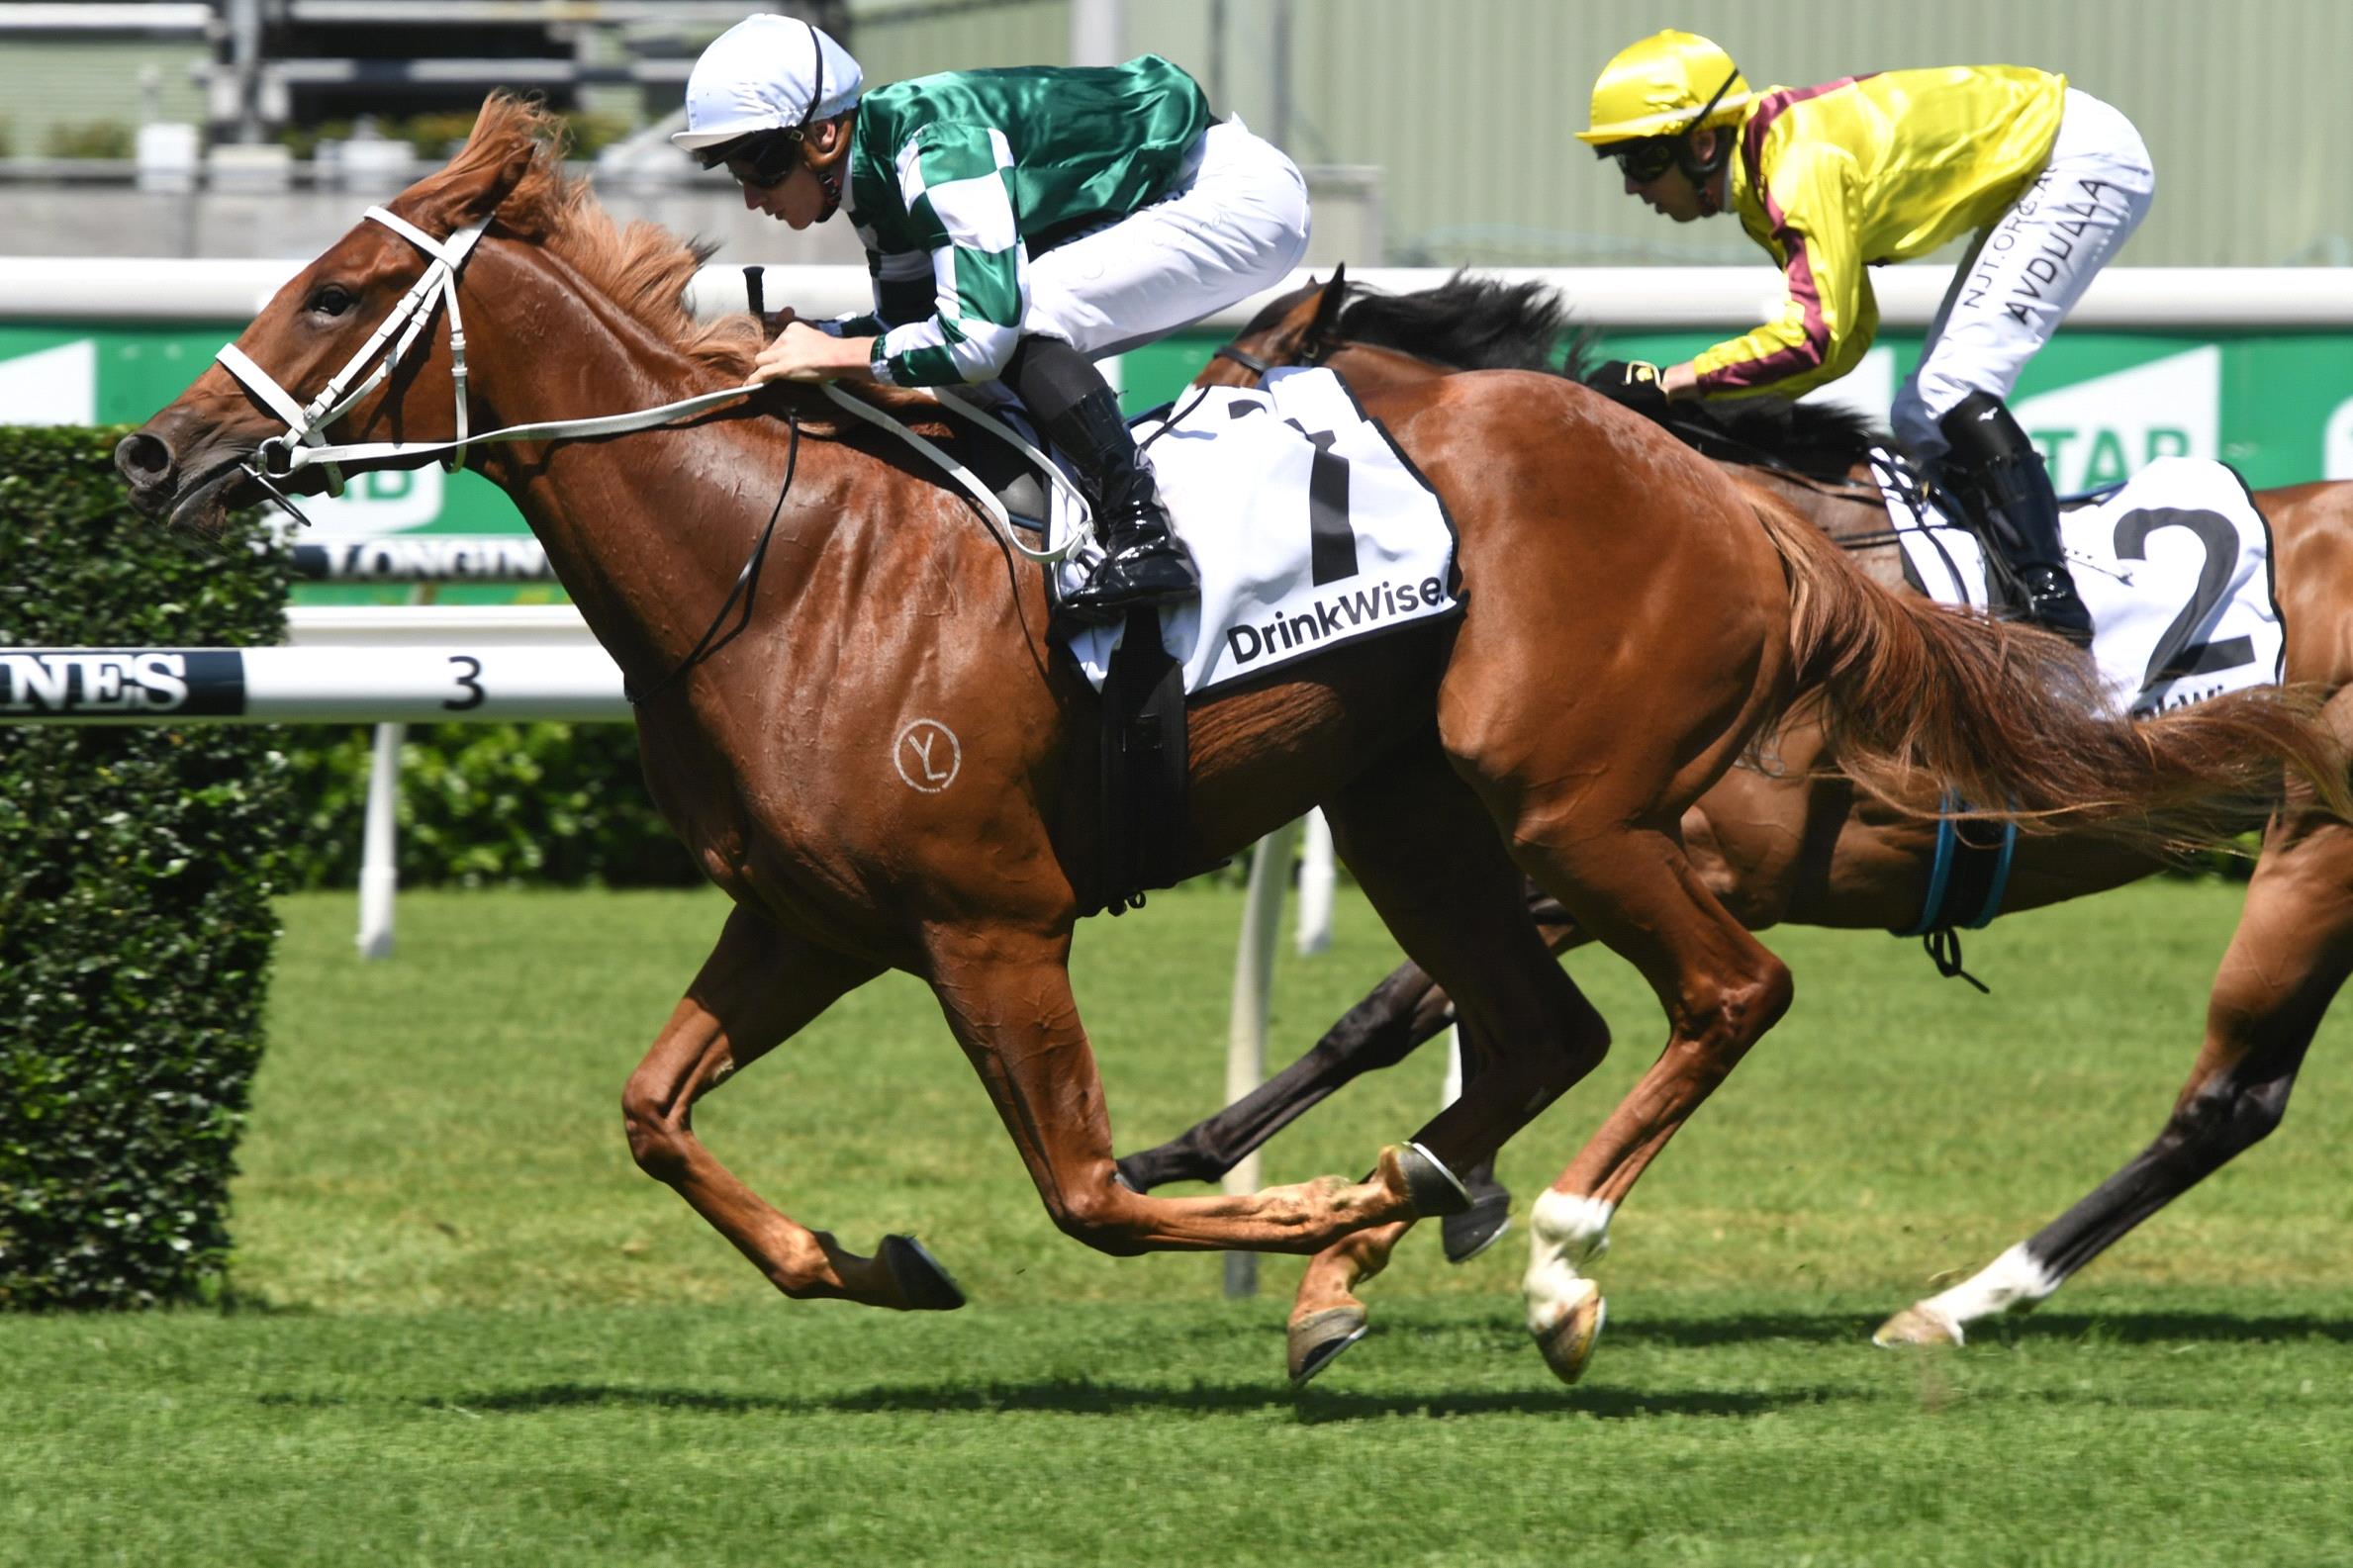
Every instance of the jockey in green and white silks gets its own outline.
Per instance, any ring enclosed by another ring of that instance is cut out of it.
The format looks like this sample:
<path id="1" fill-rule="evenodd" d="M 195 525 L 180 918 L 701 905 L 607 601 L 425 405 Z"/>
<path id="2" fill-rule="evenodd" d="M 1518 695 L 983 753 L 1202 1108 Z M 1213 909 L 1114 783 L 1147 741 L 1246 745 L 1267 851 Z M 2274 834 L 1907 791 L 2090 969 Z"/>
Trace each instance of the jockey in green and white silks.
<path id="1" fill-rule="evenodd" d="M 1309 222 L 1305 183 L 1290 159 L 1232 120 L 1216 122 L 1202 91 L 1180 68 L 1150 54 L 1109 68 L 1037 68 L 940 73 L 864 92 L 858 63 L 829 36 L 800 20 L 758 14 L 722 35 L 701 55 L 688 84 L 688 129 L 672 139 L 739 178 L 747 206 L 802 229 L 845 210 L 865 245 L 877 295 L 874 313 L 822 324 L 790 322 L 760 357 L 755 380 L 863 376 L 905 387 L 1000 381 L 1011 387 L 1091 491 L 1107 548 L 1103 565 L 1063 606 L 1082 621 L 1115 622 L 1131 609 L 1192 597 L 1198 581 L 1093 359 L 1158 337 L 1278 283 L 1303 257 Z"/>

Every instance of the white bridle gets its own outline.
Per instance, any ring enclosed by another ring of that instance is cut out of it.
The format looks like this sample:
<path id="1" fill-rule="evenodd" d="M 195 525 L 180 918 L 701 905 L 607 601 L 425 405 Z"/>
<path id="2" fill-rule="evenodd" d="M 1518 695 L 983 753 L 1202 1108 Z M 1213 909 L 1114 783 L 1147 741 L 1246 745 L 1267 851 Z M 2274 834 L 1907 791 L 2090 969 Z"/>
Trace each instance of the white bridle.
<path id="1" fill-rule="evenodd" d="M 487 218 L 459 229 L 443 242 L 381 207 L 370 207 L 364 216 L 394 231 L 430 256 L 431 262 L 369 339 L 306 406 L 233 343 L 220 349 L 215 358 L 244 387 L 288 423 L 287 433 L 261 441 L 254 456 L 262 478 L 283 480 L 310 466 L 323 467 L 330 496 L 343 493 L 342 463 L 364 461 L 410 468 L 437 454 L 452 473 L 463 463 L 469 444 L 617 433 L 653 427 L 750 394 L 752 387 L 735 387 L 621 415 L 510 426 L 470 436 L 464 333 L 457 287 L 459 272 L 488 224 Z M 447 309 L 454 393 L 454 438 L 445 441 L 329 444 L 325 430 L 391 375 L 429 323 L 436 290 Z"/>
<path id="2" fill-rule="evenodd" d="M 479 220 L 438 240 L 383 207 L 369 207 L 365 216 L 399 233 L 433 259 L 374 334 L 306 406 L 232 342 L 214 356 L 239 383 L 287 423 L 287 431 L 261 441 L 248 471 L 267 488 L 313 465 L 324 469 L 329 494 L 339 497 L 345 486 L 340 464 L 362 461 L 411 468 L 439 453 L 445 470 L 457 471 L 470 444 L 614 434 L 650 428 L 752 394 L 758 385 L 733 387 L 630 413 L 510 426 L 470 436 L 464 336 L 457 286 L 460 271 L 490 220 Z M 454 394 L 454 439 L 444 441 L 329 444 L 325 430 L 389 377 L 426 328 L 436 289 L 447 310 Z M 1038 552 L 1021 541 L 1005 508 L 988 487 L 955 460 L 885 413 L 825 382 L 821 390 L 852 415 L 888 430 L 947 472 L 997 522 L 1015 551 L 1037 562 L 1058 562 L 1086 537 L 1082 526 L 1061 546 Z M 941 398 L 1022 450 L 1066 495 L 1078 495 L 1054 464 L 1011 429 L 962 400 Z M 1082 499 L 1077 502 L 1082 522 L 1086 512 Z M 273 454 L 285 466 L 273 469 Z"/>

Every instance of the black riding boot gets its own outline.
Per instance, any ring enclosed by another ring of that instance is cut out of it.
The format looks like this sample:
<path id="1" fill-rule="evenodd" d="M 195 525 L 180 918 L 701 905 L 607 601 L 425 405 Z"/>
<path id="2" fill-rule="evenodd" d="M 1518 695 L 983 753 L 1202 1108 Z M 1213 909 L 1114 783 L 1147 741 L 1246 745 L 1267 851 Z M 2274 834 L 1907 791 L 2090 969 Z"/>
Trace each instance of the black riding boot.
<path id="1" fill-rule="evenodd" d="M 1198 596 L 1198 575 L 1183 545 L 1174 537 L 1153 476 L 1140 457 L 1113 394 L 1090 362 L 1070 345 L 1052 337 L 1028 337 L 1016 351 L 1003 379 L 1019 394 L 1050 442 L 1076 466 L 1095 507 L 1096 525 L 1107 553 L 1090 578 L 1062 601 L 1063 612 L 1084 624 L 1117 624 L 1131 609 L 1184 600 Z"/>
<path id="2" fill-rule="evenodd" d="M 2069 574 L 2060 537 L 2059 510 L 2053 485 L 2041 457 L 1999 398 L 1974 391 L 1938 422 L 1949 449 L 1942 461 L 1942 475 L 1948 488 L 1970 512 L 1980 539 L 1999 555 L 2024 591 L 2024 617 L 2082 646 L 2090 646 L 2093 624 Z"/>

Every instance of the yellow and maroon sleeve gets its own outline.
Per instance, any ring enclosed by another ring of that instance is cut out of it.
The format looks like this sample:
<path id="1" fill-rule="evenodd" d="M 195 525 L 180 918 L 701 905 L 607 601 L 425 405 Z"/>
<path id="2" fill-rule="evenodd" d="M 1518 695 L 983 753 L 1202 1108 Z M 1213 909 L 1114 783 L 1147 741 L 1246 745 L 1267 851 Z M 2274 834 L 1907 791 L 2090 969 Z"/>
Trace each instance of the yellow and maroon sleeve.
<path id="1" fill-rule="evenodd" d="M 1747 332 L 1708 348 L 1693 359 L 1699 392 L 1708 397 L 1765 394 L 1793 397 L 1843 375 L 1859 361 L 1876 331 L 1877 312 L 1859 249 L 1858 178 L 1851 157 L 1836 145 L 1798 134 L 1783 142 L 1768 171 L 1760 169 L 1758 154 L 1777 115 L 1770 98 L 1744 128 L 1742 151 L 1764 214 L 1767 243 L 1782 266 L 1787 294 L 1779 316 Z"/>

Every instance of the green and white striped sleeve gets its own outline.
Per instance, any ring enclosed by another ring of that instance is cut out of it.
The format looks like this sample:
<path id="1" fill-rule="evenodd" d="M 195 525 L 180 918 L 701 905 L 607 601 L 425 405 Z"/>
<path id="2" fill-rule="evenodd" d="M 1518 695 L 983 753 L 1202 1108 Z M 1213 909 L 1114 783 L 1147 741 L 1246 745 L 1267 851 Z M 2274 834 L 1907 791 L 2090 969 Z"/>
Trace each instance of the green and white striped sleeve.
<path id="1" fill-rule="evenodd" d="M 1011 181 L 1012 157 L 1006 137 L 994 128 L 944 124 L 925 127 L 899 150 L 895 162 L 905 213 L 918 237 L 928 250 L 934 310 L 928 318 L 895 325 L 877 342 L 874 364 L 879 379 L 900 386 L 938 386 L 983 381 L 996 377 L 1017 344 L 1028 289 L 1026 249 L 1017 229 Z"/>

